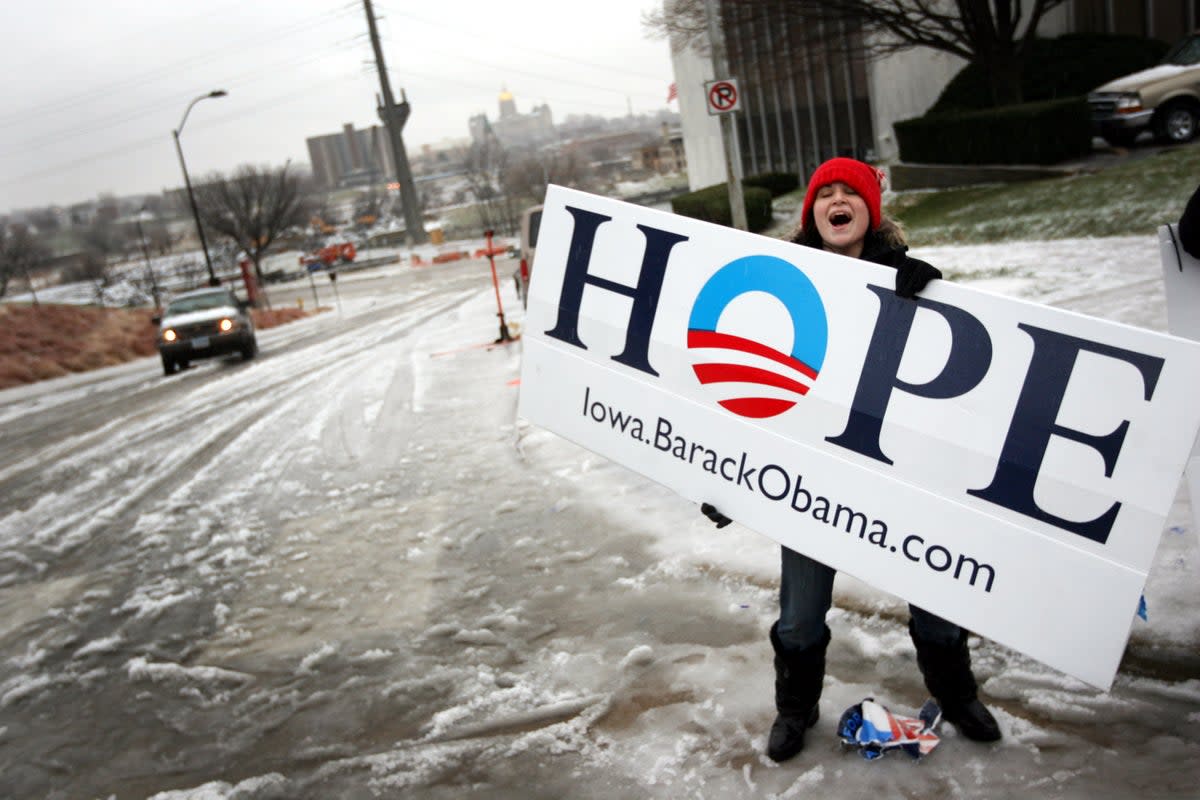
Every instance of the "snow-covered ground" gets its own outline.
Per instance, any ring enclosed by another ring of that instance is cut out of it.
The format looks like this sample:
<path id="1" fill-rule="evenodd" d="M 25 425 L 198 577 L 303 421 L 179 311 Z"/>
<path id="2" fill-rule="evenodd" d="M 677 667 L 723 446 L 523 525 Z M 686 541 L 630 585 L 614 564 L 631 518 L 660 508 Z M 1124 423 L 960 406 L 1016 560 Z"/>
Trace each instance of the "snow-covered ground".
<path id="1" fill-rule="evenodd" d="M 341 311 L 262 333 L 263 358 L 245 365 L 216 362 L 164 380 L 153 360 L 0 393 L 6 448 L 0 470 L 0 796 L 205 799 L 302 797 L 705 797 L 1043 797 L 1066 798 L 1186 797 L 1200 794 L 1200 549 L 1183 488 L 1167 521 L 1121 674 L 1110 692 L 1100 692 L 986 640 L 973 642 L 976 674 L 1006 736 L 994 746 L 973 744 L 946 727 L 940 747 L 920 763 L 898 754 L 870 763 L 840 749 L 833 728 L 843 709 L 871 695 L 899 713 L 913 713 L 925 699 L 900 600 L 840 575 L 821 718 L 801 756 L 780 766 L 761 755 L 773 713 L 771 653 L 765 634 L 775 615 L 779 547 L 738 525 L 716 531 L 695 508 L 658 486 L 515 417 L 520 345 L 490 346 L 498 327 L 486 261 L 431 268 L 395 267 L 345 276 Z M 1152 236 L 914 249 L 955 279 L 989 290 L 1165 331 L 1158 247 Z M 513 330 L 523 321 L 509 280 L 500 284 Z"/>

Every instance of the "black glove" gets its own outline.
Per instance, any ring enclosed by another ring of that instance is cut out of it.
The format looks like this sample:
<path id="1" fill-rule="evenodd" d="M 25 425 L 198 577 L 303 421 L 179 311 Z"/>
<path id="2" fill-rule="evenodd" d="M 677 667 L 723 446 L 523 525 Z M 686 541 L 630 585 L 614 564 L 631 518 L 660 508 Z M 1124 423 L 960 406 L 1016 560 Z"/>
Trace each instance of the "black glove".
<path id="1" fill-rule="evenodd" d="M 1200 258 L 1200 187 L 1198 187 L 1189 200 L 1178 224 L 1178 230 L 1181 244 L 1184 250 L 1195 258 Z"/>
<path id="2" fill-rule="evenodd" d="M 897 268 L 895 287 L 896 295 L 903 298 L 913 298 L 918 292 L 922 291 L 931 280 L 942 278 L 942 273 L 934 267 L 920 260 L 909 258 L 905 258 Z"/>
<path id="3" fill-rule="evenodd" d="M 708 503 L 702 503 L 701 508 L 701 512 L 710 520 L 715 523 L 717 528 L 722 528 L 730 524 L 732 520 L 719 512 L 714 506 Z"/>

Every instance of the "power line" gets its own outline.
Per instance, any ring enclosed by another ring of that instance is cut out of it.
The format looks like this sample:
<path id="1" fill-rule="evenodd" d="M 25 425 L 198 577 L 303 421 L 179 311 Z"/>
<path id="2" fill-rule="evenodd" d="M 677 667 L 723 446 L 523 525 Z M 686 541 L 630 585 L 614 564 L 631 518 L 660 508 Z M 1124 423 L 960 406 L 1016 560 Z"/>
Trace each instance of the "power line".
<path id="1" fill-rule="evenodd" d="M 568 84 L 599 91 L 611 92 L 623 95 L 629 94 L 629 92 L 611 85 L 601 85 L 565 78 L 561 76 L 553 76 L 487 61 L 459 53 L 449 53 L 455 58 L 482 66 L 493 70 L 502 71 L 504 75 L 513 74 L 518 74 L 563 84 Z M 389 41 L 389 45 L 396 46 L 394 42 Z M 405 72 L 410 72 L 406 67 Z M 650 96 L 647 92 L 645 96 Z"/>
<path id="2" fill-rule="evenodd" d="M 90 136 L 107 129 L 162 111 L 166 103 L 180 98 L 180 91 L 176 89 L 153 100 L 91 120 L 87 126 L 75 124 L 39 135 L 37 142 L 23 148 L 9 148 L 0 154 L 0 158 L 16 158 L 76 138 Z M 335 51 L 340 52 L 353 39 L 344 39 L 316 52 L 311 51 L 275 62 L 257 66 L 253 69 L 239 73 L 227 79 L 214 81 L 214 85 L 225 87 L 235 87 L 249 84 L 269 78 L 273 71 L 286 67 L 296 67 L 325 58 Z"/>
<path id="3" fill-rule="evenodd" d="M 82 101 L 147 83 L 186 70 L 193 70 L 196 66 L 213 61 L 219 56 L 233 49 L 245 50 L 247 45 L 262 44 L 263 32 L 259 31 L 251 35 L 165 65 L 106 84 L 102 84 L 69 96 L 6 114 L 0 115 L 0 129 L 28 123 L 30 117 L 56 113 L 78 113 L 77 104 Z M 350 15 L 355 10 L 346 6 L 332 11 L 327 11 L 310 18 L 270 32 L 271 37 L 276 41 L 301 33 L 328 21 Z"/>
<path id="4" fill-rule="evenodd" d="M 81 157 L 30 172 L 6 178 L 0 178 L 0 186 L 7 187 L 34 179 L 62 173 L 88 163 L 121 155 L 155 144 L 163 143 L 166 137 L 162 134 L 155 134 L 107 149 L 93 152 Z M 311 98 L 313 88 L 359 79 L 361 74 L 357 71 L 353 73 L 345 73 L 323 81 L 307 85 L 300 89 L 257 101 L 254 105 L 254 110 L 259 111 L 281 106 L 300 99 Z M 191 124 L 188 129 L 202 130 L 218 127 L 233 122 L 242 123 L 245 119 L 245 111 L 235 110 L 222 115 L 209 114 Z M 435 81 L 455 83 L 469 88 L 490 91 L 491 85 L 448 78 L 442 75 L 406 70 L 407 74 Z M 549 99 L 600 109 L 608 110 L 614 106 L 589 103 L 582 103 L 576 99 L 556 98 Z"/>
<path id="5" fill-rule="evenodd" d="M 406 68 L 404 72 L 407 77 L 413 77 L 422 78 L 437 83 L 451 83 L 468 88 L 481 90 L 490 96 L 495 89 L 495 84 L 491 82 L 474 81 L 448 77 L 443 74 L 434 74 Z M 567 105 L 606 109 L 616 107 L 611 103 L 599 103 L 580 100 L 578 96 L 568 97 L 563 96 L 538 94 L 546 102 L 553 101 Z M 622 97 L 630 96 L 647 99 L 653 98 L 658 99 L 659 95 L 640 92 L 621 92 Z M 619 106 L 624 107 L 623 100 Z"/>
<path id="6" fill-rule="evenodd" d="M 356 35 L 319 49 L 236 73 L 220 83 L 225 86 L 249 85 L 267 79 L 281 69 L 293 68 L 325 58 L 335 51 L 353 51 L 349 45 L 361 37 Z M 64 173 L 85 164 L 131 152 L 162 141 L 158 133 L 10 178 L 0 179 L 0 186 L 9 186 L 45 176 Z M 31 147 L 5 154 L 20 155 L 68 139 L 92 134 L 161 109 L 161 103 L 136 106 L 125 112 L 114 112 L 99 118 L 88 128 L 61 128 Z M 92 97 L 101 91 L 143 83 L 215 58 L 230 49 L 244 48 L 239 40 L 151 71 L 81 93 L 76 98 Z M 658 96 L 639 91 L 632 92 L 528 70 L 513 68 L 452 51 L 451 57 L 483 66 L 492 72 L 503 70 L 545 81 L 588 88 L 590 97 L 597 91 L 649 99 Z M 360 78 L 358 74 L 340 74 L 328 79 L 306 83 L 302 88 L 258 100 L 254 103 L 254 112 L 312 98 L 314 88 L 343 83 Z M 276 39 L 293 36 L 324 22 L 360 12 L 358 0 L 351 1 L 271 33 Z M 406 69 L 404 75 L 428 81 L 434 92 L 446 84 L 454 84 L 491 93 L 495 86 L 492 82 L 466 80 Z M 216 116 L 209 113 L 192 125 L 192 129 L 216 127 L 233 122 L 244 123 L 247 115 L 243 109 Z M 543 102 L 550 100 L 575 107 L 587 107 L 610 112 L 617 108 L 616 104 L 580 101 L 579 97 L 542 96 Z M 634 75 L 650 80 L 654 78 L 526 47 L 515 47 L 587 66 Z M 24 124 L 31 111 L 16 112 Z M 61 101 L 39 106 L 58 109 Z M 262 31 L 254 35 L 254 43 L 262 40 Z M 405 15 L 421 22 L 433 24 L 414 15 Z"/>
<path id="7" fill-rule="evenodd" d="M 599 64 L 563 54 L 531 47 L 506 40 L 504 46 L 506 50 L 519 50 L 562 60 L 567 62 L 602 70 L 608 73 L 615 72 L 622 73 L 648 80 L 662 80 L 662 76 L 652 76 L 607 64 Z M 483 31 L 462 24 L 461 20 L 456 19 L 452 24 L 437 22 L 407 11 L 395 12 L 397 16 L 408 18 L 434 28 L 451 30 L 457 33 L 468 33 L 475 37 L 485 39 L 492 36 L 495 32 Z"/>
<path id="8" fill-rule="evenodd" d="M 61 173 L 84 164 L 126 153 L 154 144 L 167 142 L 167 134 L 157 133 L 137 140 L 86 155 L 66 162 L 62 162 L 31 172 L 7 178 L 0 178 L 0 186 L 9 186 L 33 179 Z M 312 87 L 341 82 L 350 79 L 358 79 L 360 75 L 356 73 L 339 75 L 324 81 L 262 101 L 255 102 L 254 110 L 263 110 L 275 107 L 310 95 Z M 235 111 L 215 116 L 210 115 L 189 125 L 189 130 L 196 129 L 202 130 L 223 125 L 232 122 L 245 122 L 245 111 Z"/>

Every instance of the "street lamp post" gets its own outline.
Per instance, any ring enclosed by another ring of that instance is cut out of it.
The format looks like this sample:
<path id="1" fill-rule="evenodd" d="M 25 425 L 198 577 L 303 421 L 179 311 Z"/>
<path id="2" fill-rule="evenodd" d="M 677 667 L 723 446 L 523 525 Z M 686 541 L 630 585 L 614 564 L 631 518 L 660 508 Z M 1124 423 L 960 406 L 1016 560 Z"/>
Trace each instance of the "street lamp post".
<path id="1" fill-rule="evenodd" d="M 224 97 L 228 94 L 225 90 L 215 90 L 195 98 L 188 105 L 177 129 L 172 132 L 185 183 L 191 209 L 204 255 L 209 277 L 209 284 L 215 286 L 219 284 L 213 268 L 192 187 L 180 143 L 180 136 L 188 115 L 195 104 L 203 99 Z"/>

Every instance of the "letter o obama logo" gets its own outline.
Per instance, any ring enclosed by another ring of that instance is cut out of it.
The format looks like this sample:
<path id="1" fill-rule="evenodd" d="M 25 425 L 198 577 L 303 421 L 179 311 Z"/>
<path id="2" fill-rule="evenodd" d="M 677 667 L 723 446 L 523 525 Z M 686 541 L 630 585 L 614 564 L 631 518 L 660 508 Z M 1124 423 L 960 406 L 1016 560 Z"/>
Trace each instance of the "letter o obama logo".
<path id="1" fill-rule="evenodd" d="M 687 341 L 694 373 L 701 384 L 707 386 L 718 405 L 739 416 L 758 419 L 774 417 L 791 409 L 807 393 L 821 371 L 828 343 L 828 321 L 822 300 L 809 278 L 793 264 L 773 256 L 757 255 L 739 258 L 720 268 L 700 290 L 689 317 Z M 730 324 L 721 324 L 723 314 L 732 302 L 750 293 L 756 293 L 745 302 L 773 304 L 771 298 L 781 303 L 791 321 L 791 347 L 788 353 L 763 342 L 761 332 L 729 330 Z"/>

